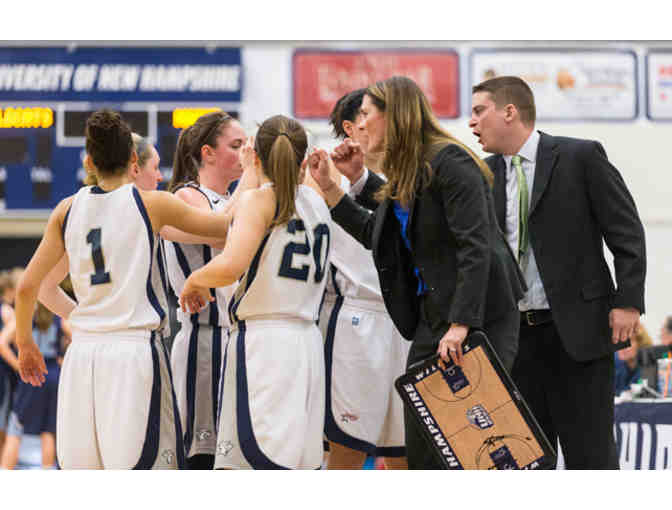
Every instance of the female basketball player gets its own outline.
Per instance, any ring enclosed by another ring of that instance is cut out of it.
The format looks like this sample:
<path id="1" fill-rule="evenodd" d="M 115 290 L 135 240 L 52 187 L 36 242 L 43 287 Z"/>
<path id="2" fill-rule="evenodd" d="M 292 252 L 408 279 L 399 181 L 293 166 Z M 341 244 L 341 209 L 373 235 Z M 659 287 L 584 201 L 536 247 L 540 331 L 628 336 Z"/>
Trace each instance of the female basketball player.
<path id="1" fill-rule="evenodd" d="M 60 371 L 59 358 L 61 351 L 61 320 L 39 303 L 34 316 L 33 335 L 45 360 L 48 372 L 45 383 L 40 387 L 34 387 L 19 380 L 14 394 L 9 421 L 6 444 L 1 458 L 0 465 L 3 469 L 13 469 L 17 463 L 22 434 L 40 435 L 42 454 L 42 468 L 54 468 L 56 456 L 56 447 L 55 443 L 57 391 Z M 14 340 L 0 334 L 0 345 L 4 347 Z M 12 355 L 12 368 L 18 372 L 18 360 Z"/>
<path id="2" fill-rule="evenodd" d="M 13 391 L 16 384 L 16 377 L 14 371 L 8 362 L 8 353 L 3 353 L 1 346 L 8 343 L 13 336 L 15 331 L 13 304 L 17 281 L 19 274 L 16 270 L 10 271 L 9 270 L 0 272 L 0 338 L 7 337 L 7 342 L 0 342 L 0 455 L 2 451 L 5 438 L 5 432 L 7 425 L 11 406 Z"/>
<path id="3" fill-rule="evenodd" d="M 99 185 L 83 188 L 76 194 L 61 201 L 50 217 L 44 237 L 19 283 L 16 301 L 17 341 L 21 379 L 35 386 L 43 384 L 47 370 L 42 356 L 32 337 L 31 318 L 41 281 L 66 252 L 69 259 L 69 270 L 78 304 L 69 316 L 74 335 L 64 361 L 59 388 L 57 422 L 57 451 L 62 468 L 176 468 L 185 465 L 182 437 L 166 353 L 157 332 L 165 320 L 165 299 L 156 264 L 157 233 L 165 224 L 202 236 L 225 238 L 230 221 L 229 214 L 206 212 L 190 206 L 166 192 L 138 190 L 129 179 L 128 166 L 136 160 L 129 127 L 116 112 L 102 110 L 90 115 L 86 127 L 86 146 L 88 164 L 95 169 Z"/>
<path id="4" fill-rule="evenodd" d="M 186 281 L 180 299 L 183 309 L 194 310 L 189 303 L 195 299 L 205 301 L 210 298 L 210 288 L 229 285 L 242 277 L 229 308 L 232 325 L 230 341 L 225 352 L 215 468 L 319 468 L 322 463 L 324 410 L 324 359 L 321 335 L 315 323 L 325 285 L 329 256 L 329 236 L 331 220 L 324 201 L 314 190 L 302 185 L 301 165 L 307 148 L 306 132 L 298 122 L 283 116 L 274 116 L 264 122 L 257 133 L 255 147 L 260 162 L 257 166 L 261 187 L 242 193 L 224 251 L 203 267 L 192 273 Z"/>
<path id="5" fill-rule="evenodd" d="M 187 314 L 178 309 L 177 318 L 181 327 L 174 341 L 171 354 L 171 366 L 184 437 L 188 469 L 213 469 L 215 459 L 217 403 L 223 344 L 228 341 L 228 318 L 226 307 L 233 291 L 232 287 L 210 288 L 210 294 L 216 299 L 198 314 Z M 240 182 L 233 197 L 229 197 L 229 185 L 241 176 L 243 169 L 240 156 L 246 141 L 245 133 L 238 121 L 224 112 L 214 112 L 199 117 L 194 124 L 180 133 L 174 160 L 173 175 L 169 188 L 176 196 L 192 206 L 207 210 L 220 210 L 229 208 L 243 189 L 249 188 L 250 178 L 256 179 L 253 167 Z M 168 278 L 176 295 L 181 292 L 186 278 L 195 270 L 208 263 L 213 258 L 213 250 L 208 244 L 164 243 Z M 162 237 L 166 238 L 166 233 L 162 231 Z"/>
<path id="6" fill-rule="evenodd" d="M 325 435 L 329 442 L 328 469 L 360 469 L 368 455 L 385 457 L 386 468 L 406 469 L 404 438 L 403 404 L 394 387 L 394 380 L 404 373 L 410 344 L 398 332 L 385 308 L 371 251 L 366 249 L 338 225 L 332 227 L 333 243 L 331 263 L 324 303 L 320 316 L 320 326 L 325 342 L 327 401 L 325 421 Z M 378 174 L 382 153 L 370 153 L 367 149 L 368 139 L 363 130 L 356 128 L 361 122 L 360 108 L 366 89 L 361 89 L 345 95 L 336 104 L 330 116 L 335 137 L 357 143 L 362 149 L 364 167 Z M 344 191 L 351 192 L 351 184 L 346 177 L 339 174 L 336 181 Z"/>
<path id="7" fill-rule="evenodd" d="M 155 147 L 137 133 L 132 133 L 133 149 L 137 155 L 137 161 L 129 165 L 128 172 L 129 179 L 140 189 L 149 191 L 157 189 L 159 182 L 163 179 L 159 167 L 160 159 Z M 52 312 L 64 319 L 66 319 L 77 304 L 59 286 L 68 273 L 68 263 L 67 256 L 65 256 L 47 276 L 40 287 L 38 299 L 43 304 Z M 87 168 L 87 174 L 82 183 L 87 186 L 97 185 L 98 181 L 94 169 Z M 88 166 L 88 160 L 85 160 L 85 167 Z"/>

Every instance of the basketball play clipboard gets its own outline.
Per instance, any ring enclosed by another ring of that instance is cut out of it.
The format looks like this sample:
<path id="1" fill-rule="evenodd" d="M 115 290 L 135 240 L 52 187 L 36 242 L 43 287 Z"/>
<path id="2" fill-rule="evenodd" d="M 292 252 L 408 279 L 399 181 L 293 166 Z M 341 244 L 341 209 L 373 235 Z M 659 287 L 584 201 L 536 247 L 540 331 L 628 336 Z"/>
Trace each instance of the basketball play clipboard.
<path id="1" fill-rule="evenodd" d="M 407 372 L 396 380 L 395 385 L 405 405 L 420 425 L 426 438 L 434 446 L 434 451 L 446 469 L 542 469 L 555 467 L 556 454 L 506 371 L 482 331 L 476 331 L 469 334 L 463 345 L 464 359 L 462 366 L 440 361 L 438 355 L 412 365 Z"/>

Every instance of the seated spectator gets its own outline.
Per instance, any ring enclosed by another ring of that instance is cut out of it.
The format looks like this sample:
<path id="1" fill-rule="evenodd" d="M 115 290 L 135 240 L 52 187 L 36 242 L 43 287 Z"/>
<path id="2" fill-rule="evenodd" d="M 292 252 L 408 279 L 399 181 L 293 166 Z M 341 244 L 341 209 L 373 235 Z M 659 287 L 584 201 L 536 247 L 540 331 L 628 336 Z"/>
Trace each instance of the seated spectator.
<path id="1" fill-rule="evenodd" d="M 672 346 L 672 315 L 667 317 L 661 329 L 660 335 L 661 337 L 661 345 Z"/>

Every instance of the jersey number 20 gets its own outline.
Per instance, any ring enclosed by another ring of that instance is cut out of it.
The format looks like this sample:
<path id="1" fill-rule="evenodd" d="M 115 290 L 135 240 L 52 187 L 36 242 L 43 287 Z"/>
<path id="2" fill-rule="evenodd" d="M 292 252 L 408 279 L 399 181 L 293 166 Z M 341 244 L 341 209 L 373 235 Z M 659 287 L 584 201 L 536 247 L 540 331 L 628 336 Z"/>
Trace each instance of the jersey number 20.
<path id="1" fill-rule="evenodd" d="M 307 235 L 304 243 L 298 243 L 292 242 L 288 243 L 284 250 L 279 272 L 279 276 L 291 278 L 302 281 L 307 281 L 309 273 L 309 264 L 304 264 L 297 268 L 293 264 L 293 258 L 294 254 L 307 255 L 311 254 L 311 249 Z M 316 283 L 320 283 L 324 277 L 326 260 L 329 248 L 330 236 L 328 225 L 321 223 L 314 228 L 314 233 L 315 245 L 312 250 L 316 268 L 314 279 Z M 287 231 L 291 234 L 298 232 L 305 232 L 305 227 L 302 220 L 292 219 L 287 223 Z M 326 248 L 324 251 L 324 256 L 322 259 L 322 245 L 326 236 Z"/>
<path id="2" fill-rule="evenodd" d="M 110 282 L 110 273 L 105 271 L 105 266 L 101 242 L 101 234 L 102 232 L 100 228 L 96 228 L 90 230 L 86 238 L 88 244 L 92 244 L 92 256 L 95 272 L 91 277 L 91 285 L 96 285 Z"/>

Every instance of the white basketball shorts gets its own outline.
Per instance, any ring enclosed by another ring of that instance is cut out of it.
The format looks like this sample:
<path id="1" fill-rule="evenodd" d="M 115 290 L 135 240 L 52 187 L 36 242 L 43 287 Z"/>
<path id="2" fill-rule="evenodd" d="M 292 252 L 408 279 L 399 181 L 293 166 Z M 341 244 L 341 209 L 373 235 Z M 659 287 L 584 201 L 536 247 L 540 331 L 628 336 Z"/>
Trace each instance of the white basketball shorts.
<path id="1" fill-rule="evenodd" d="M 325 406 L 324 360 L 322 338 L 315 322 L 289 319 L 257 319 L 238 322 L 232 329 L 224 361 L 215 464 L 215 469 L 319 469 L 322 463 L 323 449 L 323 429 Z"/>

